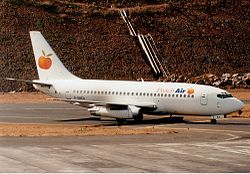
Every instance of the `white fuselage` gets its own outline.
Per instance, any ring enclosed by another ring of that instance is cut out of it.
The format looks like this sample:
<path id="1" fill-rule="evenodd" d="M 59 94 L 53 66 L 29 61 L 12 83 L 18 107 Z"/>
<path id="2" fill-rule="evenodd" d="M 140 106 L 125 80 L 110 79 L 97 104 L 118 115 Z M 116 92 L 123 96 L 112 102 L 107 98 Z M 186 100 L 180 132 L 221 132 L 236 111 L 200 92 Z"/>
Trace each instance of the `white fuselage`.
<path id="1" fill-rule="evenodd" d="M 76 104 L 80 106 L 87 107 L 92 115 L 103 116 L 108 116 L 116 118 L 133 118 L 136 120 L 141 120 L 144 113 L 159 115 L 164 114 L 199 115 L 203 115 L 220 116 L 239 110 L 243 107 L 243 103 L 225 91 L 218 88 L 202 85 L 182 83 L 145 82 L 127 81 L 99 80 L 90 80 L 80 79 L 67 70 L 54 51 L 39 31 L 31 31 L 30 35 L 39 78 L 39 80 L 27 81 L 33 84 L 35 88 L 49 95 L 59 98 L 64 101 Z"/>
<path id="2" fill-rule="evenodd" d="M 146 113 L 158 115 L 165 114 L 199 115 L 224 115 L 239 110 L 243 107 L 243 103 L 239 100 L 231 96 L 229 97 L 218 97 L 218 95 L 222 95 L 229 96 L 229 93 L 221 89 L 209 86 L 203 85 L 180 83 L 147 82 L 125 81 L 99 80 L 91 80 L 76 79 L 72 80 L 52 80 L 46 82 L 54 85 L 50 88 L 46 87 L 42 87 L 39 85 L 34 85 L 35 88 L 51 96 L 60 98 L 69 99 L 90 100 L 107 102 L 120 103 L 122 102 L 128 105 L 142 104 L 147 103 L 155 103 L 155 109 L 146 111 Z"/>

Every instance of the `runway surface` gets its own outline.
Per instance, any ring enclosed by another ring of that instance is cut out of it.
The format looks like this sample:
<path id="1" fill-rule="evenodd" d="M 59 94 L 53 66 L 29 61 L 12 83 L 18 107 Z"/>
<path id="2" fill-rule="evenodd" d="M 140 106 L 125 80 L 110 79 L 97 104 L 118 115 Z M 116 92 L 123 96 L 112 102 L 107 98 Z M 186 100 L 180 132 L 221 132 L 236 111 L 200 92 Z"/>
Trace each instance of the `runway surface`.
<path id="1" fill-rule="evenodd" d="M 0 122 L 22 123 L 38 123 L 59 124 L 65 123 L 70 124 L 70 123 L 74 124 L 83 124 L 84 119 L 82 118 L 86 118 L 86 121 L 90 120 L 91 121 L 89 112 L 85 109 L 70 104 L 62 103 L 51 103 L 47 104 L 1 104 L 0 107 Z M 89 123 L 91 122 L 87 122 L 85 123 Z"/>
<path id="2" fill-rule="evenodd" d="M 158 119 L 149 117 L 139 125 L 129 121 L 123 126 L 134 127 L 146 127 L 150 126 L 163 127 L 174 129 L 177 133 L 157 135 L 127 135 L 105 136 L 67 137 L 0 137 L 0 172 L 250 172 L 250 119 L 244 118 L 231 118 L 219 120 L 217 125 L 213 125 L 209 124 L 209 117 L 186 117 L 184 123 L 176 123 L 166 118 Z M 53 104 L 4 104 L 0 105 L 0 123 L 37 123 L 60 124 L 100 124 L 108 126 L 117 126 L 115 120 L 108 120 L 102 121 L 94 119 L 90 119 L 88 112 L 82 108 L 66 104 L 57 103 Z"/>

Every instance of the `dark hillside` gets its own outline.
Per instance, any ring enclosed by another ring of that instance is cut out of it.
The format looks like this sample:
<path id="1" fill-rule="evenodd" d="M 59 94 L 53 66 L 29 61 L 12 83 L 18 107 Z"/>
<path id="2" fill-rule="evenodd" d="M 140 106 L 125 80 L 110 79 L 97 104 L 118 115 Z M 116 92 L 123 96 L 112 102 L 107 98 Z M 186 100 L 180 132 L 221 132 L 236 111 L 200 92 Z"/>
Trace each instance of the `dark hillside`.
<path id="1" fill-rule="evenodd" d="M 125 8 L 129 11 L 131 22 L 142 33 L 151 33 L 163 58 L 163 64 L 169 70 L 170 74 L 183 75 L 189 78 L 207 73 L 212 73 L 219 76 L 224 73 L 243 73 L 250 72 L 250 14 L 249 1 L 245 0 L 233 1 L 213 0 L 215 1 L 202 0 L 166 1 L 168 0 L 148 1 L 139 0 L 133 1 L 93 1 L 87 0 L 57 1 L 5 0 L 0 5 L 0 77 L 12 77 L 24 79 L 38 79 L 29 36 L 29 30 L 40 30 L 66 66 L 75 74 L 83 78 L 102 79 L 125 79 L 134 80 L 140 78 L 154 80 L 150 67 L 146 64 L 140 49 L 129 33 L 117 10 L 119 8 Z M 28 90 L 32 87 L 21 84 L 15 84 L 7 82 L 1 82 L 0 89 L 7 91 L 16 90 Z"/>

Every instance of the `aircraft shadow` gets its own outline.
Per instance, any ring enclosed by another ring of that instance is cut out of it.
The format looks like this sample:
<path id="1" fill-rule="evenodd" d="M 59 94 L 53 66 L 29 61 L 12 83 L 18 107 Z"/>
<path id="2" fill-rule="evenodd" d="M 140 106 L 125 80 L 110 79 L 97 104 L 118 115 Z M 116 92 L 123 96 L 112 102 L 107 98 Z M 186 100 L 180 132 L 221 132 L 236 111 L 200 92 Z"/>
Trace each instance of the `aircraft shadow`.
<path id="1" fill-rule="evenodd" d="M 94 121 L 98 122 L 97 125 L 102 126 L 108 126 L 127 125 L 152 125 L 169 124 L 182 123 L 198 125 L 211 125 L 211 122 L 209 121 L 197 121 L 183 120 L 177 117 L 167 117 L 161 118 L 145 119 L 137 122 L 133 120 L 127 120 L 121 124 L 119 124 L 113 119 L 109 119 L 101 120 L 98 118 L 88 117 L 90 118 L 76 118 L 60 120 L 55 120 L 53 121 L 60 122 L 68 123 L 73 122 L 80 122 L 84 123 L 84 121 Z M 220 122 L 218 119 L 217 122 L 215 125 L 250 125 L 250 122 Z"/>
<path id="2" fill-rule="evenodd" d="M 100 119 L 98 118 L 74 118 L 70 119 L 59 120 L 55 120 L 53 121 L 60 122 L 72 122 L 87 121 L 100 121 Z"/>
<path id="3" fill-rule="evenodd" d="M 124 125 L 137 125 L 152 124 L 156 125 L 159 124 L 170 124 L 181 123 L 185 123 L 185 121 L 181 118 L 182 119 L 178 118 L 171 117 L 173 118 L 168 117 L 164 117 L 164 118 L 151 119 L 147 119 L 139 121 L 140 122 L 136 122 L 133 120 L 129 120 L 124 123 Z"/>
<path id="4" fill-rule="evenodd" d="M 248 122 L 221 122 L 217 120 L 217 123 L 214 125 L 250 125 L 250 123 Z M 211 122 L 209 121 L 200 122 L 199 120 L 199 122 L 191 121 L 186 120 L 186 122 L 185 120 L 186 124 L 195 124 L 200 125 L 198 124 L 203 125 L 211 125 Z"/>
<path id="5" fill-rule="evenodd" d="M 94 126 L 116 126 L 117 124 L 117 122 L 113 120 L 101 120 L 98 118 L 93 118 L 89 117 L 91 118 L 85 118 L 69 119 L 59 120 L 55 120 L 53 121 L 67 123 L 80 122 L 84 123 L 84 121 L 95 121 L 98 123 L 93 125 L 91 124 L 89 125 Z"/>
<path id="6" fill-rule="evenodd" d="M 140 125 L 155 124 L 155 125 L 160 124 L 168 124 L 181 123 L 185 123 L 185 121 L 181 118 L 171 117 L 164 117 L 164 118 L 146 119 L 142 120 L 137 122 L 133 120 L 127 120 L 121 124 L 120 125 Z M 84 124 L 84 121 L 96 121 L 100 122 L 100 125 L 106 126 L 110 126 L 119 125 L 116 121 L 112 119 L 108 120 L 110 119 L 101 120 L 98 118 L 94 118 L 88 117 L 90 118 L 77 118 L 69 119 L 59 120 L 55 120 L 53 121 L 60 122 L 83 122 Z"/>

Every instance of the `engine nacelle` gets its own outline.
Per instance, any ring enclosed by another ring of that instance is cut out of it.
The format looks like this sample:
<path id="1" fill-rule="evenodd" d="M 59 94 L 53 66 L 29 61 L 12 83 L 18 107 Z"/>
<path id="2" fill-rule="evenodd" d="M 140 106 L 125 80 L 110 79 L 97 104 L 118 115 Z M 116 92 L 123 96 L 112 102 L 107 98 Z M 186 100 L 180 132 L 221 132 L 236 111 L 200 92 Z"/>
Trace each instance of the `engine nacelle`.
<path id="1" fill-rule="evenodd" d="M 96 106 L 90 109 L 89 110 L 91 115 L 107 117 L 117 118 L 124 119 L 130 119 L 135 118 L 140 114 L 140 110 L 141 108 L 135 106 L 129 105 L 130 106 L 122 107 L 108 107 L 108 108 L 104 106 Z"/>

